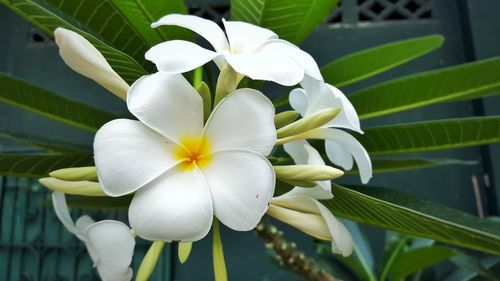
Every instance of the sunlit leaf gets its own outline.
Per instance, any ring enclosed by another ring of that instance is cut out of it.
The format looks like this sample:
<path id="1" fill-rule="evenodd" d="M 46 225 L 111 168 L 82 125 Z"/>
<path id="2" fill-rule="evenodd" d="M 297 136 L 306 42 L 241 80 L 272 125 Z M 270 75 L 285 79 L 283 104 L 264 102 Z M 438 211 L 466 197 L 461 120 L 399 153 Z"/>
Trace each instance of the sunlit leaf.
<path id="1" fill-rule="evenodd" d="M 433 50 L 440 47 L 444 41 L 444 37 L 439 34 L 398 41 L 356 52 L 340 58 L 322 67 L 321 71 L 326 82 L 339 87 L 345 86 L 373 76 L 388 70 L 424 55 Z"/>
<path id="2" fill-rule="evenodd" d="M 500 141 L 500 116 L 490 116 L 486 117 L 477 117 L 450 119 L 395 125 L 391 125 L 365 129 L 365 134 L 357 136 L 359 140 L 367 150 L 371 156 L 402 153 L 409 153 L 440 150 L 473 146 L 492 143 Z"/>
<path id="3" fill-rule="evenodd" d="M 57 95 L 39 87 L 22 80 L 0 73 L 0 101 L 41 115 L 79 128 L 94 132 L 98 130 L 105 123 L 118 117 L 112 114 L 92 107 L 79 102 L 73 101 Z"/>
<path id="4" fill-rule="evenodd" d="M 281 38 L 296 44 L 301 43 L 330 13 L 334 7 L 338 4 L 338 0 L 297 0 L 293 1 L 285 0 L 231 0 L 231 20 L 244 21 L 270 29 L 277 33 Z"/>
<path id="5" fill-rule="evenodd" d="M 361 119 L 365 119 L 402 111 L 437 103 L 458 100 L 471 99 L 500 93 L 500 57 L 496 57 L 491 59 L 483 60 L 437 70 L 415 74 L 382 83 L 359 91 L 349 97 Z"/>

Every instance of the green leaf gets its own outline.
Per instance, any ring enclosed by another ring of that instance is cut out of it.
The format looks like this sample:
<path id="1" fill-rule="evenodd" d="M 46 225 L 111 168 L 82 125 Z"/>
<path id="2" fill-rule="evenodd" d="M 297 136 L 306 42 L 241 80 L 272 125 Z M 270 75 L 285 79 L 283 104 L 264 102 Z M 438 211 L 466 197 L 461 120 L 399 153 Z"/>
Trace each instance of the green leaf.
<path id="1" fill-rule="evenodd" d="M 58 27 L 63 27 L 75 31 L 84 37 L 101 52 L 113 69 L 127 82 L 131 84 L 140 77 L 147 74 L 146 70 L 131 56 L 107 44 L 104 39 L 87 27 L 67 15 L 62 13 L 58 8 L 42 0 L 0 0 L 0 2 L 10 8 L 18 14 L 53 37 L 53 31 Z M 144 53 L 140 53 L 144 48 L 131 51 L 133 56 L 140 57 L 142 62 Z M 110 37 L 120 30 L 110 30 Z M 81 3 L 81 1 L 65 1 L 70 5 L 70 3 Z M 135 46 L 131 46 L 133 49 Z"/>
<path id="2" fill-rule="evenodd" d="M 384 126 L 366 129 L 364 135 L 358 136 L 358 140 L 362 143 L 371 156 L 402 153 L 409 153 L 431 151 L 480 145 L 492 143 L 500 141 L 500 116 L 490 116 L 486 117 L 477 117 L 450 119 L 395 125 Z"/>
<path id="3" fill-rule="evenodd" d="M 51 171 L 63 168 L 74 167 L 90 166 L 94 165 L 94 162 L 92 153 L 73 153 L 69 154 L 49 155 L 25 154 L 0 154 L 0 175 L 38 178 L 47 176 Z"/>
<path id="4" fill-rule="evenodd" d="M 405 247 L 410 241 L 411 237 L 404 235 L 397 234 L 391 233 L 387 233 L 389 239 L 386 239 L 386 243 L 384 248 L 382 264 L 382 272 L 380 278 L 381 281 L 385 281 L 393 264 L 397 261 L 400 255 L 404 251 Z"/>
<path id="5" fill-rule="evenodd" d="M 50 152 L 59 152 L 63 153 L 78 152 L 85 152 L 93 150 L 91 147 L 87 147 L 71 144 L 65 143 L 58 141 L 40 138 L 38 137 L 4 131 L 0 131 L 0 138 L 6 139 L 22 144 L 43 149 Z"/>
<path id="6" fill-rule="evenodd" d="M 366 119 L 442 102 L 453 101 L 459 99 L 471 99 L 489 95 L 496 93 L 500 93 L 500 56 L 495 58 L 474 62 L 432 71 L 411 75 L 386 82 L 367 88 L 363 89 L 349 97 L 361 119 Z"/>
<path id="7" fill-rule="evenodd" d="M 408 276 L 429 266 L 436 264 L 456 255 L 456 252 L 452 250 L 447 248 L 433 245 L 435 246 L 424 247 L 404 252 L 399 255 L 392 265 L 390 269 L 391 280 L 397 281 L 404 280 Z"/>
<path id="8" fill-rule="evenodd" d="M 491 257 L 495 260 L 490 261 L 489 266 L 484 266 L 481 262 L 477 257 L 473 257 L 462 253 L 462 254 L 457 255 L 450 258 L 450 261 L 456 265 L 461 271 L 465 271 L 469 272 L 464 274 L 470 278 L 465 278 L 461 280 L 469 280 L 473 277 L 478 275 L 486 278 L 489 280 L 499 281 L 500 277 L 497 277 L 495 273 L 488 269 L 496 264 L 500 263 L 500 257 Z M 459 275 L 458 270 L 455 274 Z M 458 280 L 456 279 L 450 279 L 453 280 Z"/>
<path id="9" fill-rule="evenodd" d="M 362 278 L 362 280 L 377 281 L 374 272 L 374 267 L 373 256 L 370 245 L 366 236 L 361 230 L 359 226 L 355 223 L 351 221 L 343 220 L 344 224 L 348 229 L 352 236 L 354 244 L 353 247 L 353 254 L 350 256 L 341 258 L 346 264 Z"/>
<path id="10" fill-rule="evenodd" d="M 398 41 L 353 53 L 335 60 L 324 66 L 321 69 L 325 81 L 337 87 L 342 87 L 376 75 L 412 60 L 424 55 L 437 48 L 441 47 L 445 38 L 441 35 L 430 35 L 421 37 Z"/>
<path id="11" fill-rule="evenodd" d="M 383 173 L 387 173 L 404 171 L 439 167 L 453 165 L 473 165 L 477 164 L 477 161 L 469 161 L 454 159 L 441 159 L 419 158 L 375 158 L 371 159 L 372 165 L 372 169 L 374 174 Z M 357 168 L 353 168 L 355 169 L 349 171 L 345 171 L 346 174 L 359 174 Z"/>
<path id="12" fill-rule="evenodd" d="M 135 281 L 148 281 L 155 268 L 160 257 L 163 251 L 164 245 L 165 247 L 165 242 L 161 241 L 154 241 L 151 245 L 145 256 L 142 261 L 137 273 Z"/>
<path id="13" fill-rule="evenodd" d="M 335 195 L 334 199 L 322 201 L 335 215 L 343 217 L 359 222 L 411 235 L 424 237 L 445 243 L 477 250 L 493 254 L 500 255 L 500 223 L 493 222 L 483 219 L 424 200 L 417 197 L 390 189 L 370 186 L 358 186 L 348 188 L 333 184 L 332 191 Z"/>
<path id="14" fill-rule="evenodd" d="M 109 113 L 75 101 L 64 98 L 39 87 L 22 80 L 0 73 L 0 101 L 44 116 L 79 128 L 94 132 L 98 130 L 102 125 L 118 117 Z"/>
<path id="15" fill-rule="evenodd" d="M 287 40 L 295 44 L 301 43 L 330 13 L 334 7 L 338 4 L 338 0 L 297 0 L 293 1 L 289 0 L 231 0 L 231 20 L 243 21 L 271 29 L 278 34 L 280 38 Z"/>
<path id="16" fill-rule="evenodd" d="M 192 41 L 194 39 L 192 33 L 187 29 L 174 26 L 164 26 L 152 29 L 151 24 L 167 14 L 175 13 L 178 14 L 186 14 L 187 10 L 182 0 L 157 1 L 143 0 L 111 0 L 112 3 L 122 12 L 124 16 L 137 31 L 146 41 L 151 46 L 164 41 L 176 39 Z"/>
<path id="17" fill-rule="evenodd" d="M 224 256 L 222 243 L 219 226 L 219 221 L 214 217 L 212 230 L 213 232 L 213 266 L 215 281 L 228 281 L 227 273 Z"/>

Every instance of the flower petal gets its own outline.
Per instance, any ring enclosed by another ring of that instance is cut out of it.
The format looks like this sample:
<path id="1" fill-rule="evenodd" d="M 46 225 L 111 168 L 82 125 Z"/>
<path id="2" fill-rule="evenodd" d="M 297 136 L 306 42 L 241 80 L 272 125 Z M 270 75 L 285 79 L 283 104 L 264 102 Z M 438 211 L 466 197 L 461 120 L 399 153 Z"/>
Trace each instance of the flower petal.
<path id="1" fill-rule="evenodd" d="M 84 236 L 83 231 L 75 226 L 70 214 L 68 208 L 65 198 L 65 194 L 60 192 L 52 192 L 52 201 L 55 212 L 58 218 L 68 231 L 74 234 L 81 239 L 85 239 Z"/>
<path id="2" fill-rule="evenodd" d="M 303 165 L 325 165 L 325 164 L 318 151 L 311 146 L 307 141 L 303 140 L 297 141 L 285 144 L 284 147 L 285 151 L 290 155 L 296 164 Z M 318 199 L 329 199 L 333 197 L 331 190 L 331 181 L 319 181 L 316 187 L 310 188 L 295 187 L 286 194 L 293 195 L 306 195 Z"/>
<path id="3" fill-rule="evenodd" d="M 279 36 L 271 30 L 254 25 L 245 22 L 235 21 L 225 21 L 223 18 L 223 22 L 228 39 L 230 44 L 231 52 L 234 53 L 247 53 L 251 52 L 255 50 L 261 45 L 265 42 L 270 39 L 275 39 Z"/>
<path id="4" fill-rule="evenodd" d="M 348 256 L 352 254 L 353 248 L 353 242 L 352 237 L 348 229 L 343 225 L 341 221 L 336 218 L 325 206 L 316 200 L 315 199 L 315 203 L 321 215 L 326 222 L 329 230 L 332 236 L 332 252 L 335 253 L 340 254 L 344 256 Z"/>
<path id="5" fill-rule="evenodd" d="M 289 95 L 289 102 L 292 108 L 296 111 L 300 113 L 300 115 L 304 116 L 306 112 L 308 104 L 308 99 L 307 94 L 303 89 L 299 88 L 292 90 Z"/>
<path id="6" fill-rule="evenodd" d="M 191 30 L 198 34 L 207 40 L 214 48 L 217 51 L 229 50 L 229 46 L 225 35 L 221 28 L 217 24 L 212 21 L 208 20 L 195 16 L 189 15 L 171 14 L 161 18 L 161 19 L 151 25 L 155 28 L 162 25 L 174 25 L 186 28 Z"/>
<path id="7" fill-rule="evenodd" d="M 148 240 L 177 241 L 195 241 L 204 237 L 210 229 L 213 217 L 213 212 L 211 196 L 206 183 L 198 169 L 188 170 L 182 170 L 179 166 L 170 170 L 156 180 L 150 183 L 137 191 L 133 199 L 129 208 L 129 220 L 132 227 L 137 233 L 141 237 Z"/>
<path id="8" fill-rule="evenodd" d="M 260 92 L 256 90 L 244 88 L 246 89 L 239 89 L 227 96 L 217 105 L 207 122 L 205 129 L 205 134 L 207 138 L 211 143 L 213 152 L 225 150 L 240 149 L 251 150 L 267 156 L 271 151 L 276 141 L 276 129 L 274 123 L 274 118 L 275 112 L 271 101 Z"/>
<path id="9" fill-rule="evenodd" d="M 175 74 L 187 72 L 205 64 L 219 56 L 217 53 L 203 48 L 189 41 L 177 40 L 170 40 L 172 41 L 163 42 L 156 45 L 149 49 L 145 54 L 145 58 L 155 64 L 159 71 L 170 73 L 175 73 Z"/>
<path id="10" fill-rule="evenodd" d="M 133 192 L 162 174 L 178 162 L 174 157 L 174 150 L 177 145 L 167 143 L 164 138 L 138 121 L 123 119 L 116 119 L 104 125 L 96 134 L 94 141 L 94 156 L 100 183 L 101 183 L 105 193 L 111 196 L 120 196 Z"/>
<path id="11" fill-rule="evenodd" d="M 364 148 L 354 137 L 347 133 L 341 130 L 330 128 L 319 128 L 309 137 L 312 138 L 324 139 L 327 141 L 335 142 L 340 146 L 337 146 L 338 150 L 332 151 L 326 154 L 329 156 L 333 155 L 339 151 L 344 150 L 348 151 L 354 159 L 358 167 L 362 183 L 366 184 L 372 176 L 372 167 L 370 158 L 367 152 Z M 329 159 L 332 161 L 340 158 L 333 158 L 335 159 Z"/>
<path id="12" fill-rule="evenodd" d="M 235 71 L 241 74 L 249 77 L 254 80 L 259 80 L 272 81 L 281 85 L 290 86 L 297 84 L 304 78 L 304 71 L 302 67 L 298 65 L 296 61 L 289 57 L 283 54 L 278 54 L 274 52 L 264 51 L 260 51 L 252 54 L 237 54 L 225 56 L 228 64 L 232 66 Z"/>
<path id="13" fill-rule="evenodd" d="M 89 239 L 88 244 L 92 245 L 97 257 L 97 261 L 94 261 L 100 276 L 103 280 L 110 281 L 132 280 L 132 270 L 130 267 L 135 245 L 135 239 L 129 227 L 121 222 L 112 220 L 104 220 L 93 224 L 86 229 L 86 233 Z"/>
<path id="14" fill-rule="evenodd" d="M 133 84 L 130 90 L 127 102 L 129 110 L 133 114 L 143 123 L 173 142 L 179 143 L 180 138 L 188 136 L 200 136 L 203 129 L 203 100 L 197 92 L 181 74 L 169 74 L 161 72 L 142 77 Z"/>
<path id="15" fill-rule="evenodd" d="M 360 123 L 359 118 L 355 109 L 351 103 L 345 95 L 338 89 L 331 85 L 327 84 L 326 85 L 337 99 L 337 103 L 342 110 L 328 125 L 330 127 L 334 127 L 350 129 L 362 134 L 363 132 L 360 127 Z"/>
<path id="16" fill-rule="evenodd" d="M 124 100 L 126 100 L 129 85 L 114 71 L 101 53 L 88 41 L 84 37 L 73 31 L 59 27 L 54 30 L 55 41 L 59 48 L 59 53 L 60 55 L 68 66 L 75 71 L 93 80 L 117 96 Z"/>
<path id="17" fill-rule="evenodd" d="M 319 201 L 307 196 L 299 196 L 286 194 L 272 199 L 268 214 L 282 221 L 295 227 L 308 234 L 320 239 L 332 241 L 332 252 L 346 256 L 350 255 L 353 249 L 353 242 L 350 233 L 342 223 L 323 205 Z"/>
<path id="18" fill-rule="evenodd" d="M 283 54 L 291 58 L 297 62 L 303 69 L 305 74 L 319 81 L 324 81 L 318 66 L 316 62 L 313 57 L 306 52 L 302 50 L 298 47 L 287 41 L 279 39 L 272 39 L 274 40 L 269 40 L 263 45 L 258 49 L 261 51 L 272 52 L 278 54 Z"/>
<path id="19" fill-rule="evenodd" d="M 235 230 L 242 231 L 248 231 L 255 227 L 267 210 L 268 203 L 274 193 L 275 179 L 274 171 L 268 160 L 259 154 L 249 151 L 239 150 L 229 151 L 219 152 L 212 155 L 212 161 L 208 166 L 203 168 L 202 172 L 206 180 L 212 196 L 215 216 L 225 225 Z"/>
<path id="20" fill-rule="evenodd" d="M 327 140 L 326 142 L 325 140 L 325 149 L 328 159 L 333 163 L 341 167 L 346 170 L 351 170 L 354 164 L 354 160 L 351 153 L 347 150 L 340 144 L 336 142 Z"/>

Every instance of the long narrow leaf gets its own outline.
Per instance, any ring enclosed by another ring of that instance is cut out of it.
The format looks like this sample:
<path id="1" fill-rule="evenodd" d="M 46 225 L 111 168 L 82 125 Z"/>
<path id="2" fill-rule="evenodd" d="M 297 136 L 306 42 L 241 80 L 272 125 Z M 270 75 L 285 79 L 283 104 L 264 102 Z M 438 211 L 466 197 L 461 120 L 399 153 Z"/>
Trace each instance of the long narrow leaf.
<path id="1" fill-rule="evenodd" d="M 90 153 L 73 153 L 71 154 L 49 155 L 40 155 L 32 154 L 28 155 L 22 154 L 0 154 L 0 175 L 9 176 L 15 176 L 37 178 L 48 176 L 51 171 L 63 168 L 74 167 L 90 166 L 94 165 L 93 155 Z"/>
<path id="2" fill-rule="evenodd" d="M 103 55 L 117 73 L 126 81 L 130 84 L 147 73 L 141 64 L 140 64 L 129 55 L 114 48 L 107 44 L 89 29 L 80 23 L 73 21 L 68 17 L 64 17 L 58 9 L 52 5 L 42 0 L 0 0 L 0 2 L 8 7 L 45 32 L 52 36 L 54 30 L 58 27 L 63 27 L 77 32 L 91 42 Z M 76 4 L 81 1 L 75 1 Z"/>
<path id="3" fill-rule="evenodd" d="M 411 195 L 385 188 L 367 186 L 346 188 L 334 184 L 333 191 L 335 198 L 322 202 L 335 214 L 359 222 L 411 235 L 424 237 L 448 244 L 469 248 L 493 254 L 500 255 L 500 223 L 490 221 L 483 219 L 427 201 Z"/>
<path id="4" fill-rule="evenodd" d="M 492 143 L 500 141 L 500 116 L 492 116 L 490 117 L 478 117 L 451 119 L 386 126 L 366 129 L 365 134 L 358 137 L 371 156 L 378 155 L 431 151 L 480 145 Z"/>
<path id="5" fill-rule="evenodd" d="M 326 18 L 334 7 L 338 4 L 338 0 L 297 0 L 293 1 L 285 0 L 231 0 L 231 16 L 232 20 L 236 20 L 243 21 L 262 26 L 270 29 L 277 33 L 282 38 L 296 44 L 301 43 L 314 29 L 319 24 Z"/>
<path id="6" fill-rule="evenodd" d="M 172 26 L 165 26 L 152 29 L 151 24 L 159 19 L 163 16 L 173 13 L 180 14 L 186 14 L 187 10 L 182 0 L 157 1 L 139 0 L 111 0 L 112 3 L 122 12 L 124 16 L 137 31 L 147 42 L 151 46 L 166 40 L 179 39 L 193 41 L 193 34 L 188 29 Z"/>
<path id="7" fill-rule="evenodd" d="M 326 81 L 331 84 L 340 87 L 354 83 L 373 76 L 388 70 L 424 55 L 433 50 L 442 46 L 445 37 L 438 35 L 431 35 L 411 39 L 398 41 L 357 52 L 338 59 L 322 67 L 321 71 Z"/>
<path id="8" fill-rule="evenodd" d="M 453 165 L 473 165 L 477 164 L 477 161 L 470 161 L 454 159 L 441 159 L 419 158 L 376 158 L 371 159 L 372 165 L 373 173 L 377 174 L 380 173 L 388 173 L 405 171 L 439 167 Z M 356 169 L 348 171 L 344 171 L 348 174 L 357 174 L 359 171 Z"/>
<path id="9" fill-rule="evenodd" d="M 474 62 L 428 72 L 421 73 L 400 78 L 373 86 L 362 90 L 350 96 L 349 98 L 358 112 L 360 119 L 366 119 L 411 109 L 437 103 L 458 100 L 471 99 L 500 93 L 500 56 L 495 58 Z"/>
<path id="10" fill-rule="evenodd" d="M 76 127 L 90 131 L 96 131 L 105 123 L 117 117 L 107 112 L 89 106 L 81 103 L 64 98 L 39 87 L 22 80 L 0 73 L 0 101 L 44 116 Z"/>
<path id="11" fill-rule="evenodd" d="M 34 147 L 40 148 L 49 152 L 60 152 L 64 153 L 75 152 L 85 152 L 93 150 L 91 147 L 86 147 L 80 146 L 42 138 L 15 133 L 10 132 L 0 131 L 0 138 L 6 139 L 22 144 Z"/>

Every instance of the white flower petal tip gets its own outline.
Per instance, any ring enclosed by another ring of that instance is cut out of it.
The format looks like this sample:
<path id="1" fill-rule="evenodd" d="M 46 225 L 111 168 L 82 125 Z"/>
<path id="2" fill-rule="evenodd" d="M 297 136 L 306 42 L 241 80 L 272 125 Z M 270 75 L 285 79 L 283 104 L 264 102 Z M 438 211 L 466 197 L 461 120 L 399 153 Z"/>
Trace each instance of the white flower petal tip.
<path id="1" fill-rule="evenodd" d="M 300 230 L 310 235 L 319 239 L 332 241 L 332 252 L 346 256 L 351 255 L 353 248 L 353 243 L 351 235 L 345 226 L 323 205 L 318 201 L 308 196 L 301 196 L 286 194 L 272 199 L 269 207 L 268 214 L 277 219 L 295 227 Z"/>
<path id="2" fill-rule="evenodd" d="M 106 220 L 95 222 L 88 216 L 82 216 L 74 224 L 69 213 L 64 194 L 55 192 L 52 196 L 55 212 L 59 219 L 71 233 L 75 234 L 78 238 L 84 242 L 91 258 L 98 271 L 100 277 L 104 280 L 128 281 L 132 279 L 133 272 L 130 266 L 135 246 L 135 238 L 133 233 L 130 228 L 121 222 L 112 220 Z"/>
<path id="3" fill-rule="evenodd" d="M 73 31 L 59 27 L 54 30 L 55 41 L 59 48 L 60 55 L 68 66 L 75 71 L 93 80 L 120 98 L 126 100 L 129 85 L 114 71 L 104 57 L 92 44 L 79 34 Z"/>

